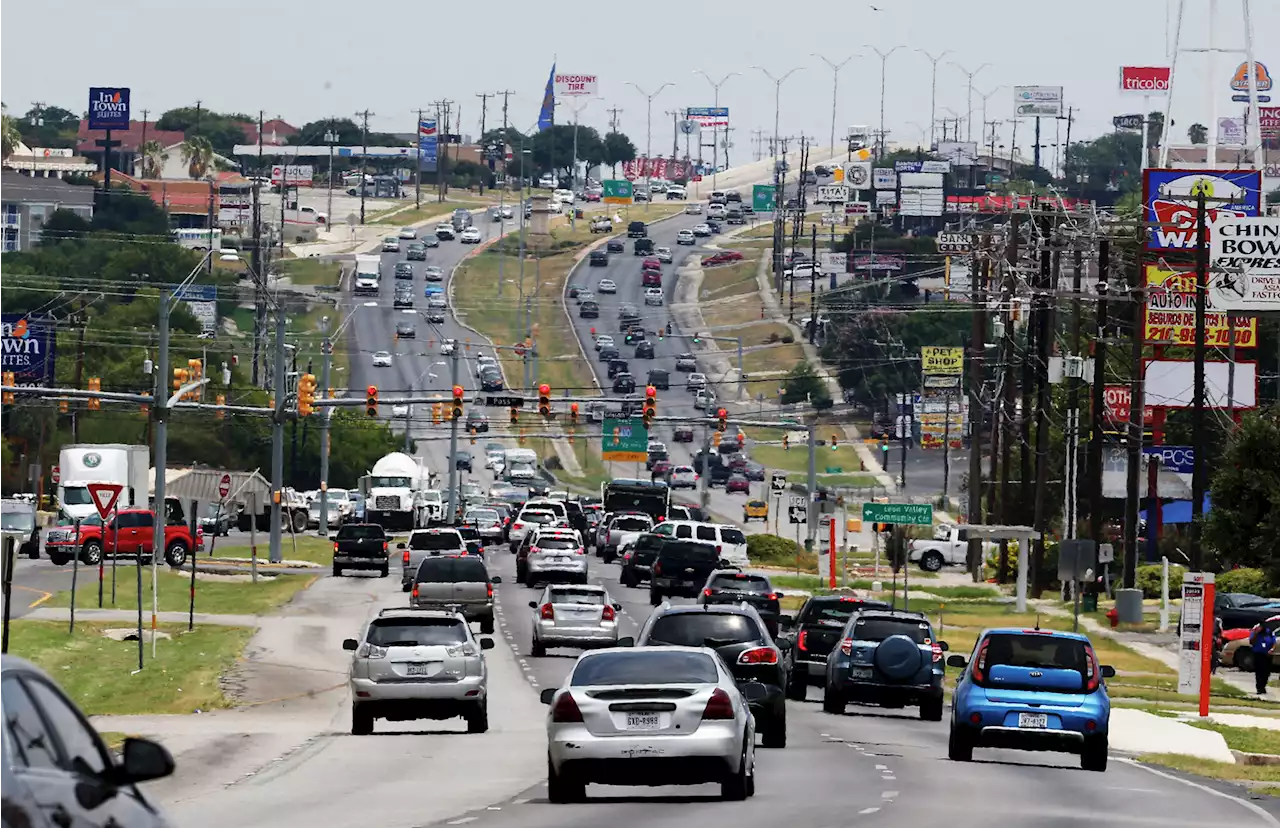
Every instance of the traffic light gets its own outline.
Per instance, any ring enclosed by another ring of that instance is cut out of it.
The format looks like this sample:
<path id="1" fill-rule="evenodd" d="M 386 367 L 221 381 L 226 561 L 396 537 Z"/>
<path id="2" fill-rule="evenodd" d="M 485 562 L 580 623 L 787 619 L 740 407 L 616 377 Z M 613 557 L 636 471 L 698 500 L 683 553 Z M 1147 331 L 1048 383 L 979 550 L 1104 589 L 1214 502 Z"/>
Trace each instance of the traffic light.
<path id="1" fill-rule="evenodd" d="M 692 343 L 696 345 L 701 343 L 701 339 L 699 336 L 695 334 L 692 338 Z"/>
<path id="2" fill-rule="evenodd" d="M 712 445 L 717 447 L 721 444 L 722 435 L 720 431 L 713 431 L 711 437 Z"/>
<path id="3" fill-rule="evenodd" d="M 737 442 L 740 450 L 744 447 L 745 441 L 745 436 L 743 432 L 739 431 L 737 434 Z"/>
<path id="4" fill-rule="evenodd" d="M 887 442 L 881 442 L 880 447 L 883 457 L 887 458 L 890 447 Z"/>
<path id="5" fill-rule="evenodd" d="M 461 420 L 463 415 L 463 403 L 465 392 L 464 388 L 458 384 L 452 387 L 452 399 L 451 418 L 455 421 Z"/>
<path id="6" fill-rule="evenodd" d="M 836 433 L 832 433 L 831 438 L 831 443 L 830 443 L 832 451 L 838 450 L 838 436 Z"/>
<path id="7" fill-rule="evenodd" d="M 475 446 L 476 442 L 476 434 L 477 432 L 475 427 L 471 427 L 469 430 L 470 434 L 470 444 Z"/>
<path id="8" fill-rule="evenodd" d="M 441 422 L 443 415 L 443 408 L 441 402 L 434 402 L 431 407 L 431 415 L 433 424 L 438 424 Z"/>
<path id="9" fill-rule="evenodd" d="M 366 406 L 366 414 L 369 418 L 378 416 L 378 388 L 372 385 L 367 387 Z"/>
<path id="10" fill-rule="evenodd" d="M 782 437 L 782 446 L 785 451 L 789 450 L 789 436 L 784 433 Z"/>
<path id="11" fill-rule="evenodd" d="M 101 392 L 101 380 L 97 377 L 92 377 L 88 379 L 88 390 L 95 392 Z M 97 398 L 90 398 L 87 402 L 87 408 L 90 410 L 100 410 L 101 406 L 101 400 Z"/>
<path id="12" fill-rule="evenodd" d="M 175 393 L 190 382 L 190 370 L 182 368 L 175 368 L 173 371 L 173 381 L 172 385 Z M 184 395 L 181 399 L 186 399 Z"/>
<path id="13" fill-rule="evenodd" d="M 726 409 L 720 408 L 717 412 L 717 416 L 718 420 L 717 425 L 717 432 L 725 432 L 727 428 L 727 419 L 728 413 Z"/>
<path id="14" fill-rule="evenodd" d="M 551 389 L 548 384 L 544 383 L 538 387 L 539 399 L 538 404 L 539 406 L 538 411 L 544 419 L 550 419 L 552 415 L 550 395 Z"/>
<path id="15" fill-rule="evenodd" d="M 315 413 L 314 404 L 317 385 L 316 377 L 312 374 L 308 373 L 299 376 L 297 392 L 297 411 L 299 416 L 307 417 Z"/>
<path id="16" fill-rule="evenodd" d="M 69 412 L 69 400 L 66 398 L 61 398 L 59 401 L 59 411 L 64 414 Z"/>
<path id="17" fill-rule="evenodd" d="M 656 414 L 656 388 L 650 384 L 645 391 L 645 398 L 642 409 L 642 417 L 645 427 L 648 428 Z"/>
<path id="18" fill-rule="evenodd" d="M 188 359 L 188 365 L 190 382 L 199 382 L 203 377 L 203 368 L 201 359 Z M 201 394 L 199 388 L 187 394 L 185 399 L 195 401 L 199 399 Z"/>
<path id="19" fill-rule="evenodd" d="M 16 385 L 16 381 L 15 372 L 9 371 L 5 371 L 0 378 L 0 382 L 5 386 L 12 387 Z M 16 397 L 15 393 L 11 392 L 3 392 L 3 404 L 14 404 Z"/>
<path id="20" fill-rule="evenodd" d="M 511 406 L 509 414 L 509 420 L 511 425 L 514 426 L 518 424 L 519 416 L 519 408 L 515 406 Z"/>
<path id="21" fill-rule="evenodd" d="M 570 424 L 576 427 L 579 422 L 579 407 L 578 403 L 574 402 L 570 404 Z"/>
<path id="22" fill-rule="evenodd" d="M 226 402 L 226 397 L 222 394 L 218 394 L 216 397 L 216 404 L 219 406 L 225 406 Z M 226 413 L 227 412 L 219 410 L 215 412 L 215 418 L 221 420 L 225 419 Z"/>

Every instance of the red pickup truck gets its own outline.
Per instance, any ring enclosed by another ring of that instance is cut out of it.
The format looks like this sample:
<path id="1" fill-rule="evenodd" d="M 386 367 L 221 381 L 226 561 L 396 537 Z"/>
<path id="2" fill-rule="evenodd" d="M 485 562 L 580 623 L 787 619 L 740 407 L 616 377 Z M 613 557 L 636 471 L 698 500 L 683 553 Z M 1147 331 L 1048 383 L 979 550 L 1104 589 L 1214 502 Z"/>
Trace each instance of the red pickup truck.
<path id="1" fill-rule="evenodd" d="M 150 510 L 133 509 L 120 511 L 105 529 L 98 518 L 81 522 L 77 538 L 75 525 L 59 525 L 48 530 L 45 540 L 46 553 L 55 565 L 65 565 L 71 561 L 75 550 L 79 547 L 81 563 L 92 566 L 97 565 L 104 555 L 140 558 L 145 564 L 150 562 L 154 547 L 154 513 Z M 188 526 L 182 525 L 169 525 L 165 528 L 164 561 L 174 568 L 185 564 L 191 549 L 203 549 L 203 531 L 199 528 L 194 539 Z"/>

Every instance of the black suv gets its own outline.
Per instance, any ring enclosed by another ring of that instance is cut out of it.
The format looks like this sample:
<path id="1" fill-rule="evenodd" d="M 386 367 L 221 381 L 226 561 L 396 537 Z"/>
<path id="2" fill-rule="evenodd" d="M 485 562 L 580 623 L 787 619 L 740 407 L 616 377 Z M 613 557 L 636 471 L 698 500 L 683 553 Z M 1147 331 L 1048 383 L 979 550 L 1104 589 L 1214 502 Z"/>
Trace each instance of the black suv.
<path id="1" fill-rule="evenodd" d="M 714 648 L 732 673 L 757 722 L 757 728 L 765 748 L 784 748 L 787 739 L 784 689 L 787 683 L 787 669 L 783 652 L 790 644 L 775 645 L 756 609 L 746 605 L 707 607 L 665 605 L 651 614 L 636 639 L 635 646 L 704 646 Z"/>
<path id="2" fill-rule="evenodd" d="M 947 644 L 936 639 L 929 619 L 921 613 L 896 610 L 865 610 L 850 616 L 843 629 L 838 647 L 831 652 L 826 668 L 823 708 L 826 713 L 842 714 L 848 702 L 875 704 L 889 708 L 899 708 L 909 705 L 919 706 L 920 719 L 941 722 L 943 708 L 944 654 Z"/>
<path id="3" fill-rule="evenodd" d="M 607 374 L 608 378 L 612 379 L 616 378 L 618 374 L 625 373 L 630 373 L 629 365 L 625 360 L 611 360 L 608 365 Z"/>
<path id="4" fill-rule="evenodd" d="M 669 371 L 659 369 L 649 370 L 647 377 L 647 383 L 658 390 L 670 390 Z"/>
<path id="5" fill-rule="evenodd" d="M 643 256 L 652 255 L 654 248 L 653 240 L 646 237 L 636 239 L 633 245 L 633 255 L 638 256 Z"/>
<path id="6" fill-rule="evenodd" d="M 410 280 L 414 279 L 413 266 L 406 261 L 395 263 L 394 270 L 394 278 L 397 280 Z"/>
<path id="7" fill-rule="evenodd" d="M 653 564 L 650 588 L 650 605 L 657 606 L 665 597 L 674 595 L 691 598 L 696 598 L 712 572 L 723 567 L 715 544 L 668 538 L 659 550 Z"/>
<path id="8" fill-rule="evenodd" d="M 633 376 L 629 373 L 623 372 L 615 375 L 612 387 L 614 392 L 623 393 L 635 392 L 636 384 Z"/>
<path id="9" fill-rule="evenodd" d="M 631 221 L 628 226 L 627 236 L 631 238 L 643 238 L 647 237 L 647 227 L 644 221 Z"/>
<path id="10" fill-rule="evenodd" d="M 606 251 L 609 253 L 621 253 L 625 251 L 625 247 L 624 243 L 621 239 L 611 238 L 606 244 Z"/>
<path id="11" fill-rule="evenodd" d="M 665 540 L 664 536 L 645 532 L 638 537 L 621 559 L 620 582 L 623 586 L 636 587 L 644 581 L 650 581 L 652 566 L 662 545 Z"/>
<path id="12" fill-rule="evenodd" d="M 609 262 L 608 250 L 595 250 L 590 253 L 589 258 L 589 266 L 607 266 Z"/>
<path id="13" fill-rule="evenodd" d="M 848 596 L 814 596 L 806 600 L 782 637 L 795 643 L 789 653 L 791 664 L 790 675 L 791 681 L 787 689 L 787 698 L 802 701 L 806 698 L 808 686 L 820 686 L 824 684 L 828 654 L 837 646 L 846 623 L 852 615 L 864 609 L 890 609 L 887 603 Z"/>
<path id="14" fill-rule="evenodd" d="M 771 636 L 778 638 L 779 619 L 781 615 L 780 602 L 783 594 L 775 590 L 766 576 L 746 573 L 734 569 L 713 571 L 708 578 L 703 588 L 700 600 L 704 606 L 728 604 L 749 603 L 760 614 Z"/>

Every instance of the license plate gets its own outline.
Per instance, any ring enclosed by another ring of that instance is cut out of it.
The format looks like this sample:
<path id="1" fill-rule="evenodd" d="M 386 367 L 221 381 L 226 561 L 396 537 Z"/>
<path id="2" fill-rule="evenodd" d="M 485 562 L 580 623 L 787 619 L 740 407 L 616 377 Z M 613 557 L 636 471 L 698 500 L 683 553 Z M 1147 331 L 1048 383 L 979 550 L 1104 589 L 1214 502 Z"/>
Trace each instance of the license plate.
<path id="1" fill-rule="evenodd" d="M 428 676 L 433 674 L 433 668 L 438 665 L 431 663 L 409 663 L 407 666 L 407 675 L 412 676 Z"/>
<path id="2" fill-rule="evenodd" d="M 851 678 L 856 679 L 870 679 L 872 676 L 872 668 L 853 668 L 851 671 Z"/>
<path id="3" fill-rule="evenodd" d="M 653 713 L 626 713 L 626 728 L 629 730 L 655 730 L 659 729 L 661 725 L 660 714 L 653 711 Z"/>
<path id="4" fill-rule="evenodd" d="M 1018 722 L 1018 726 L 1022 728 L 1043 729 L 1047 728 L 1048 720 L 1047 714 L 1019 713 Z"/>

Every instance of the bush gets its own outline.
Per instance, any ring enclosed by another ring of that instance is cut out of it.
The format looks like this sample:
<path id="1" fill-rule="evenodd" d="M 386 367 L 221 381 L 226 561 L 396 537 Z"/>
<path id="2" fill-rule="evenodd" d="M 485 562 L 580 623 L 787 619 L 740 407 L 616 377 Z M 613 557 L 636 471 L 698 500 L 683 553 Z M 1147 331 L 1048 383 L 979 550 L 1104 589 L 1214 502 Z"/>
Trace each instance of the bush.
<path id="1" fill-rule="evenodd" d="M 549 470 L 561 470 L 563 467 L 558 455 L 553 454 L 545 459 L 543 463 L 544 467 Z"/>
<path id="2" fill-rule="evenodd" d="M 1161 587 L 1162 565 L 1142 565 L 1137 568 L 1135 579 L 1135 587 L 1141 590 L 1144 598 L 1155 599 L 1161 597 Z M 1169 564 L 1169 585 L 1171 597 L 1177 597 L 1186 567 L 1174 564 Z"/>
<path id="3" fill-rule="evenodd" d="M 1230 592 L 1247 593 L 1265 596 L 1270 596 L 1274 594 L 1275 590 L 1268 580 L 1266 574 L 1260 569 L 1243 567 L 1224 572 L 1218 575 L 1215 580 L 1215 589 L 1219 592 L 1226 593 Z"/>
<path id="4" fill-rule="evenodd" d="M 802 570 L 816 570 L 816 555 L 804 552 L 803 548 L 793 540 L 770 534 L 754 534 L 747 536 L 747 553 L 752 564 L 794 568 L 799 554 Z"/>

